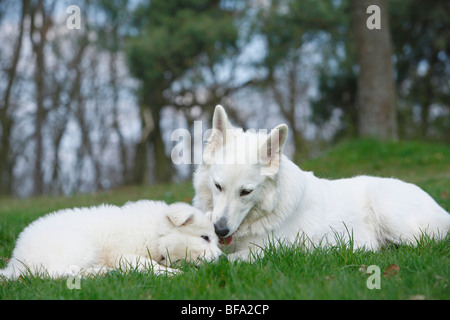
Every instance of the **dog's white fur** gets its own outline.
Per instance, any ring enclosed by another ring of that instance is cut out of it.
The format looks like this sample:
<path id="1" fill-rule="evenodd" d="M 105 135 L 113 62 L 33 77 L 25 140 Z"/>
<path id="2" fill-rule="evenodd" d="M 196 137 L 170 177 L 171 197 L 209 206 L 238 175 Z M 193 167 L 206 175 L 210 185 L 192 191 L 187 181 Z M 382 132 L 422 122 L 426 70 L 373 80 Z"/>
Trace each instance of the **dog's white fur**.
<path id="1" fill-rule="evenodd" d="M 177 269 L 168 268 L 172 263 L 181 259 L 189 261 L 210 261 L 218 258 L 222 253 L 218 247 L 218 239 L 214 232 L 213 224 L 205 214 L 185 203 L 177 203 L 170 205 L 160 201 L 141 200 L 137 202 L 130 202 L 121 207 L 105 205 L 95 207 L 60 210 L 40 218 L 26 227 L 19 236 L 11 259 L 6 269 L 0 271 L 0 275 L 14 279 L 23 274 L 31 274 L 39 276 L 48 276 L 54 278 L 77 274 L 84 275 L 103 273 L 113 268 L 120 268 L 124 270 L 139 270 L 150 269 L 157 274 L 178 273 Z"/>
<path id="2" fill-rule="evenodd" d="M 212 135 L 205 148 L 204 159 L 210 159 L 198 167 L 194 175 L 195 198 L 193 205 L 203 211 L 211 211 L 212 222 L 230 230 L 225 239 L 232 235 L 232 240 L 226 249 L 229 259 L 251 259 L 250 251 L 262 253 L 261 249 L 270 241 L 294 243 L 301 238 L 312 246 L 323 245 L 334 245 L 338 241 L 348 242 L 352 238 L 354 247 L 375 250 L 388 242 L 414 244 L 422 234 L 437 238 L 445 237 L 450 227 L 450 215 L 442 208 L 424 191 L 415 185 L 392 178 L 384 178 L 365 176 L 335 180 L 319 179 L 310 172 L 303 171 L 281 153 L 287 136 L 287 125 L 279 125 L 268 135 L 236 129 L 229 123 L 225 110 L 221 106 L 217 106 L 214 113 Z M 254 154 L 259 154 L 257 163 L 235 164 L 228 162 L 244 154 Z M 216 154 L 225 154 L 227 162 L 213 161 Z M 252 191 L 248 194 L 242 194 L 242 190 Z M 272 138 L 271 147 L 267 147 Z"/>

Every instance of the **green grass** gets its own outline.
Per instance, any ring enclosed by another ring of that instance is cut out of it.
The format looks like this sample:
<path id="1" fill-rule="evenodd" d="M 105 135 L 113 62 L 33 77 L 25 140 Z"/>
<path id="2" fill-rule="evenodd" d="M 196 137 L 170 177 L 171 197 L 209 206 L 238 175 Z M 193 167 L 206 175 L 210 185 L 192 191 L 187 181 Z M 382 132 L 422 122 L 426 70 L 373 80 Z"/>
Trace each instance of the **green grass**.
<path id="1" fill-rule="evenodd" d="M 217 264 L 206 264 L 198 268 L 191 266 L 182 266 L 183 274 L 175 277 L 156 277 L 151 274 L 132 272 L 125 274 L 115 271 L 102 276 L 81 280 L 79 290 L 68 290 L 66 279 L 54 280 L 26 277 L 16 281 L 0 281 L 0 299 L 407 299 L 414 298 L 437 299 L 449 299 L 450 237 L 443 241 L 421 239 L 417 247 L 401 246 L 397 248 L 388 247 L 377 252 L 351 251 L 345 245 L 306 252 L 298 247 L 267 248 L 265 256 L 254 263 L 232 263 L 220 260 Z M 313 171 L 318 177 L 336 178 L 367 174 L 382 176 L 393 176 L 417 184 L 431 194 L 435 200 L 449 212 L 450 206 L 450 150 L 448 146 L 412 142 L 382 143 L 370 140 L 344 142 L 318 158 L 301 163 L 302 169 Z M 0 199 L 0 258 L 0 268 L 4 267 L 11 254 L 16 237 L 27 224 L 48 212 L 67 207 L 94 205 L 105 202 L 119 205 L 126 202 L 144 198 L 159 199 L 170 202 L 191 200 L 194 192 L 190 183 L 145 187 L 129 187 L 92 195 L 76 195 L 69 197 L 43 197 L 27 199 Z M 381 289 L 369 290 L 366 285 L 370 275 L 362 272 L 362 266 L 377 265 L 381 271 Z M 382 275 L 393 264 L 400 268 L 387 276 Z"/>

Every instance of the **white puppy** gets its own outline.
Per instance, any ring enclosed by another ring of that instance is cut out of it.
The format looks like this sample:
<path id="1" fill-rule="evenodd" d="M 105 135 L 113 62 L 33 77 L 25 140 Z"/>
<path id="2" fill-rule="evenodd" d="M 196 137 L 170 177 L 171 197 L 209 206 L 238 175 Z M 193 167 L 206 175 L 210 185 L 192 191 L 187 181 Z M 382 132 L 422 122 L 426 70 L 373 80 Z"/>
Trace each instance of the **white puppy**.
<path id="1" fill-rule="evenodd" d="M 287 137 L 287 126 L 283 124 L 278 126 L 269 134 L 253 131 L 245 132 L 231 125 L 223 108 L 218 105 L 214 113 L 212 135 L 205 147 L 203 162 L 196 171 L 194 177 L 195 196 L 193 205 L 203 211 L 212 211 L 211 216 L 217 235 L 221 238 L 220 242 L 227 245 L 228 258 L 249 260 L 250 250 L 263 252 L 259 249 L 274 239 L 290 243 L 306 239 L 310 245 L 335 245 L 337 240 L 347 242 L 352 238 L 354 247 L 375 250 L 385 243 L 413 243 L 423 234 L 438 238 L 445 237 L 450 227 L 450 215 L 419 187 L 396 179 L 363 176 L 347 179 L 330 180 L 317 178 L 310 172 L 303 171 L 281 153 Z"/>
<path id="2" fill-rule="evenodd" d="M 32 274 L 40 276 L 48 276 L 54 278 L 77 274 L 84 275 L 102 273 L 114 268 L 142 270 L 150 268 L 157 274 L 176 273 L 178 270 L 167 267 L 182 258 L 188 261 L 210 261 L 218 258 L 221 254 L 211 221 L 200 211 L 185 203 L 177 203 L 170 205 L 160 201 L 142 201 L 130 202 L 121 207 L 108 205 L 86 208 L 65 209 L 44 216 L 29 225 L 19 236 L 11 259 L 6 269 L 0 270 L 0 274 L 8 278 L 16 278 L 23 274 Z"/>

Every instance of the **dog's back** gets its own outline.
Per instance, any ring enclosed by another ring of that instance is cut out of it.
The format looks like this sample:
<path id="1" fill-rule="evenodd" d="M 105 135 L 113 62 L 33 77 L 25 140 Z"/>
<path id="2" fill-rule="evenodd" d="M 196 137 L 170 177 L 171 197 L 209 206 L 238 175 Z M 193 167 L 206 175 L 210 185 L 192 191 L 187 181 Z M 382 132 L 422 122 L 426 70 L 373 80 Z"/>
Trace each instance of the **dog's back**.
<path id="1" fill-rule="evenodd" d="M 315 243 L 328 244 L 335 244 L 336 237 L 348 241 L 353 240 L 354 247 L 364 247 L 368 249 L 376 250 L 382 245 L 390 242 L 399 243 L 415 243 L 423 234 L 439 239 L 445 237 L 450 227 L 450 215 L 441 207 L 425 192 L 414 184 L 407 183 L 397 179 L 366 176 L 358 176 L 358 177 L 334 180 L 320 179 L 315 177 L 308 179 L 308 183 L 303 188 L 305 193 L 302 204 L 297 210 L 299 218 L 298 225 L 310 239 L 314 239 Z"/>
<path id="2" fill-rule="evenodd" d="M 27 273 L 57 277 L 66 275 L 71 266 L 79 266 L 81 261 L 85 265 L 102 265 L 100 252 L 106 243 L 112 241 L 116 228 L 125 227 L 129 220 L 123 218 L 121 208 L 109 205 L 102 205 L 98 207 L 65 209 L 48 214 L 40 218 L 29 225 L 21 232 L 17 240 L 10 262 L 5 270 L 0 271 L 1 274 L 9 278 L 15 278 L 22 274 Z"/>

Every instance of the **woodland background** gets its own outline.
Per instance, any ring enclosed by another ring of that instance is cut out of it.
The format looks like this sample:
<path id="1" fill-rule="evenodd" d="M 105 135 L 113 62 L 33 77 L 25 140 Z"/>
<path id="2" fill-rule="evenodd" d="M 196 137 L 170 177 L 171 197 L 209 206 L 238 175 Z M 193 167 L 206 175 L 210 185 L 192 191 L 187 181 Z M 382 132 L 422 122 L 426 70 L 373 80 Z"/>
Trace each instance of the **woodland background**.
<path id="1" fill-rule="evenodd" d="M 0 196 L 83 193 L 123 186 L 174 182 L 190 179 L 194 166 L 178 167 L 171 162 L 170 153 L 175 143 L 169 139 L 176 128 L 193 129 L 194 120 L 204 120 L 203 130 L 208 129 L 215 104 L 223 104 L 235 124 L 248 128 L 271 128 L 282 121 L 288 124 L 290 132 L 286 153 L 298 163 L 315 156 L 341 140 L 367 137 L 383 140 L 417 140 L 450 142 L 450 2 L 443 0 L 247 0 L 0 0 Z M 373 3 L 381 8 L 381 30 L 368 30 L 366 8 Z M 81 8 L 81 29 L 69 29 L 67 9 L 72 4 Z"/>

